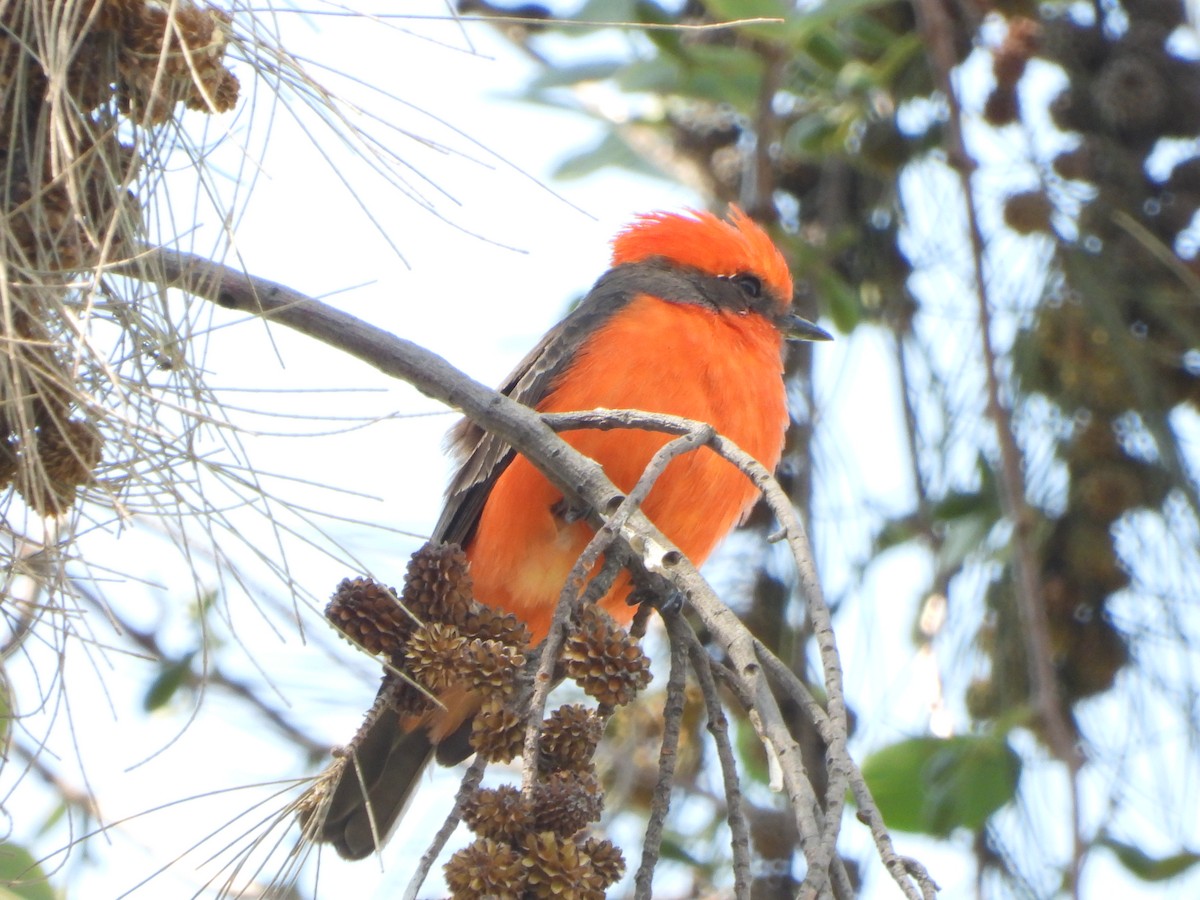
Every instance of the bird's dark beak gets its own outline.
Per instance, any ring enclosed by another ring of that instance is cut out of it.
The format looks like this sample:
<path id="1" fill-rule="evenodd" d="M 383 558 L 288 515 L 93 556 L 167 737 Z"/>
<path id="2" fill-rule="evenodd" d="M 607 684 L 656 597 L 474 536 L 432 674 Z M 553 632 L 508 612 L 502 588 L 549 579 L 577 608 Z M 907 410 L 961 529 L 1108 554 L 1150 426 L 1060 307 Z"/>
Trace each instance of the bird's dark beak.
<path id="1" fill-rule="evenodd" d="M 808 320 L 794 314 L 785 314 L 780 321 L 780 328 L 786 340 L 793 341 L 828 341 L 833 340 L 832 335 Z"/>

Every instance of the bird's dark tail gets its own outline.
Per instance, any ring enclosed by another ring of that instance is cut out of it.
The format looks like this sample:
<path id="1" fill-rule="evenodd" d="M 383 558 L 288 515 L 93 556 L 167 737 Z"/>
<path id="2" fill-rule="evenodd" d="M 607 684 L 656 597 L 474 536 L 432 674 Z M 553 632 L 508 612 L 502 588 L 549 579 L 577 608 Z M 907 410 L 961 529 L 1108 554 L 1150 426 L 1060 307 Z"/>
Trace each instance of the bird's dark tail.
<path id="1" fill-rule="evenodd" d="M 331 843 L 342 857 L 354 860 L 366 858 L 383 846 L 404 810 L 434 750 L 426 730 L 402 731 L 398 715 L 385 713 L 367 724 L 347 749 L 341 770 L 315 836 L 318 841 Z"/>

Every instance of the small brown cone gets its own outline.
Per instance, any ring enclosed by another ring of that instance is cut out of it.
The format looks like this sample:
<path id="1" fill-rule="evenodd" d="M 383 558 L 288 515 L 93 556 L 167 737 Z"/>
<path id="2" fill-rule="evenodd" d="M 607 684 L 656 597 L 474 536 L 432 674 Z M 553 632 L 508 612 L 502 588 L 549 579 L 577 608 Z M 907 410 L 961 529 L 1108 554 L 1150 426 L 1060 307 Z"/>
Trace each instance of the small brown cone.
<path id="1" fill-rule="evenodd" d="M 544 723 L 540 738 L 541 764 L 543 771 L 551 772 L 563 770 L 590 771 L 594 754 L 602 733 L 602 721 L 594 711 L 581 705 L 565 705 L 554 711 Z"/>
<path id="2" fill-rule="evenodd" d="M 1161 124 L 1168 109 L 1169 85 L 1156 60 L 1140 53 L 1121 53 L 1113 56 L 1098 73 L 1091 85 L 1091 98 L 1100 116 L 1112 129 L 1124 135 L 1140 137 L 1153 133 Z"/>
<path id="3" fill-rule="evenodd" d="M 60 429 L 52 425 L 45 428 L 37 445 L 38 464 L 28 476 L 18 480 L 18 490 L 29 505 L 42 515 L 61 515 L 73 504 L 77 488 L 91 480 L 93 470 L 101 461 L 103 437 L 92 422 L 81 420 L 71 420 L 64 423 Z"/>
<path id="4" fill-rule="evenodd" d="M 394 660 L 402 658 L 404 642 L 416 627 L 415 620 L 401 607 L 394 589 L 380 584 L 369 578 L 360 577 L 352 579 L 344 579 L 338 586 L 325 611 L 326 618 L 346 637 L 373 655 L 383 654 Z"/>
<path id="5" fill-rule="evenodd" d="M 983 117 L 991 125 L 995 127 L 1002 127 L 1017 122 L 1020 117 L 1020 108 L 1019 95 L 1013 86 L 1000 84 L 989 94 L 984 106 Z"/>
<path id="6" fill-rule="evenodd" d="M 414 553 L 408 565 L 401 601 L 422 621 L 429 621 L 456 624 L 465 618 L 474 606 L 471 581 L 465 555 L 458 545 L 427 543 Z"/>
<path id="7" fill-rule="evenodd" d="M 465 636 L 487 640 L 497 640 L 513 646 L 523 648 L 528 646 L 531 640 L 531 635 L 526 625 L 511 614 L 475 603 L 460 619 L 454 622 Z"/>
<path id="8" fill-rule="evenodd" d="M 436 693 L 460 681 L 459 660 L 467 641 L 454 626 L 435 621 L 417 628 L 412 634 L 405 648 L 405 670 L 423 686 Z"/>
<path id="9" fill-rule="evenodd" d="M 1004 205 L 1004 219 L 1007 226 L 1019 234 L 1026 235 L 1037 233 L 1052 233 L 1051 216 L 1054 210 L 1053 204 L 1041 190 L 1032 190 L 1014 194 L 1007 198 Z"/>
<path id="10" fill-rule="evenodd" d="M 528 837 L 521 863 L 525 870 L 525 875 L 529 896 L 536 898 L 556 898 L 574 896 L 579 892 L 580 886 L 590 880 L 592 871 L 590 861 L 581 853 L 578 845 L 572 839 L 559 837 L 549 830 Z"/>
<path id="11" fill-rule="evenodd" d="M 525 721 L 505 705 L 503 700 L 496 698 L 486 702 L 474 718 L 470 740 L 472 747 L 490 762 L 505 763 L 521 755 L 525 734 Z"/>
<path id="12" fill-rule="evenodd" d="M 459 665 L 464 679 L 476 690 L 488 696 L 505 696 L 510 693 L 517 677 L 525 663 L 525 654 L 519 649 L 498 640 L 485 640 L 475 639 L 467 642 L 463 648 Z"/>
<path id="13" fill-rule="evenodd" d="M 650 682 L 649 660 L 625 630 L 616 625 L 608 615 L 591 604 L 578 610 L 576 630 L 568 637 L 561 657 L 567 677 L 574 679 L 584 691 L 602 704 L 616 706 L 625 705 Z"/>
<path id="14" fill-rule="evenodd" d="M 603 810 L 603 794 L 596 776 L 589 773 L 573 772 L 557 772 L 535 785 L 533 793 L 533 804 L 534 827 L 539 831 L 551 831 L 561 837 L 571 837 L 592 823 L 598 821 Z"/>
<path id="15" fill-rule="evenodd" d="M 1094 156 L 1092 149 L 1086 142 L 1081 142 L 1079 146 L 1059 154 L 1053 160 L 1052 167 L 1056 174 L 1065 179 L 1070 180 L 1087 181 L 1095 177 L 1096 171 Z"/>
<path id="16" fill-rule="evenodd" d="M 520 853 L 506 844 L 485 837 L 478 839 L 453 855 L 444 868 L 446 882 L 450 889 L 452 898 L 493 898 L 497 900 L 519 900 L 524 891 L 524 870 Z"/>
<path id="17" fill-rule="evenodd" d="M 620 850 L 609 841 L 589 837 L 580 844 L 581 852 L 590 860 L 593 872 L 594 886 L 603 895 L 604 890 L 619 880 L 627 866 Z"/>
<path id="18" fill-rule="evenodd" d="M 533 817 L 530 809 L 519 788 L 511 785 L 503 785 L 493 789 L 479 789 L 465 801 L 462 812 L 463 820 L 471 830 L 480 836 L 511 844 L 518 844 L 532 831 Z"/>

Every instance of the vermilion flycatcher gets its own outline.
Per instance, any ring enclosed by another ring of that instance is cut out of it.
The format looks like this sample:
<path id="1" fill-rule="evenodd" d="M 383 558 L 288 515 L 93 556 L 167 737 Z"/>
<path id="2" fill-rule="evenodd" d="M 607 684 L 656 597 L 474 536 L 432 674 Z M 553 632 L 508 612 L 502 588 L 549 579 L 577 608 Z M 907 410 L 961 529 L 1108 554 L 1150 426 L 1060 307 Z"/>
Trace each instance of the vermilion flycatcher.
<path id="1" fill-rule="evenodd" d="M 501 392 L 541 412 L 581 411 L 600 407 L 658 412 L 706 422 L 772 470 L 780 459 L 788 417 L 782 371 L 784 339 L 825 340 L 830 335 L 790 311 L 794 289 L 786 262 L 766 234 L 738 208 L 731 208 L 727 222 L 709 213 L 655 213 L 641 217 L 614 238 L 612 265 L 577 308 L 545 336 L 506 380 Z M 464 420 L 450 434 L 460 462 L 432 540 L 459 543 L 466 553 L 477 601 L 514 613 L 528 624 L 534 645 L 545 637 L 567 575 L 593 534 L 586 522 L 565 514 L 564 496 L 527 461 L 502 441 Z M 392 830 L 417 779 L 436 748 L 478 709 L 466 695 L 439 697 L 444 706 L 419 719 L 384 715 L 373 723 L 334 791 L 320 837 L 349 859 L 367 857 Z M 693 562 L 700 565 L 756 501 L 757 490 L 738 470 L 706 448 L 673 460 L 647 495 L 642 511 Z M 623 491 L 631 490 L 651 458 L 670 436 L 643 430 L 572 430 L 563 435 L 567 442 L 602 465 L 611 481 Z M 629 582 L 621 579 L 599 604 L 626 626 L 634 611 L 625 601 Z"/>

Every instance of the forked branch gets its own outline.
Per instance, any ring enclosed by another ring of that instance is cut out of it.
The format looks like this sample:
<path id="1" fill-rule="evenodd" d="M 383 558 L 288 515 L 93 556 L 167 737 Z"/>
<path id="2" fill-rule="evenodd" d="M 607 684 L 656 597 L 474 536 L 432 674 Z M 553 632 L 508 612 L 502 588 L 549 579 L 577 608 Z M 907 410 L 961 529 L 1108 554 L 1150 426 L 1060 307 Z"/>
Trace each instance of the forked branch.
<path id="1" fill-rule="evenodd" d="M 464 375 L 436 354 L 289 288 L 195 255 L 163 249 L 148 249 L 141 258 L 118 267 L 119 274 L 180 288 L 228 309 L 258 316 L 302 333 L 368 363 L 390 377 L 402 379 L 429 396 L 455 408 L 517 449 L 579 508 L 589 510 L 589 521 L 598 531 L 593 560 L 612 544 L 686 596 L 730 664 L 722 675 L 745 704 L 779 772 L 792 809 L 809 869 L 800 896 L 852 896 L 852 887 L 836 851 L 845 792 L 849 785 L 870 825 L 883 862 L 906 896 L 915 900 L 930 897 L 937 888 L 919 863 L 897 856 L 846 744 L 847 720 L 840 666 L 830 613 L 822 598 L 807 535 L 786 495 L 763 465 L 703 423 L 643 412 L 606 410 L 544 417 Z M 735 465 L 758 486 L 781 525 L 794 558 L 820 652 L 827 703 L 822 708 L 781 662 L 765 662 L 761 646 L 682 554 L 643 516 L 638 507 L 656 474 L 673 456 L 705 445 Z M 609 481 L 600 466 L 564 442 L 555 432 L 574 428 L 648 428 L 680 436 L 660 452 L 636 490 L 627 497 Z M 824 797 L 818 798 L 806 774 L 798 748 L 774 695 L 781 686 L 808 712 L 826 742 L 830 781 Z M 571 603 L 563 602 L 559 613 L 566 616 Z M 582 573 L 592 568 L 581 560 Z"/>

